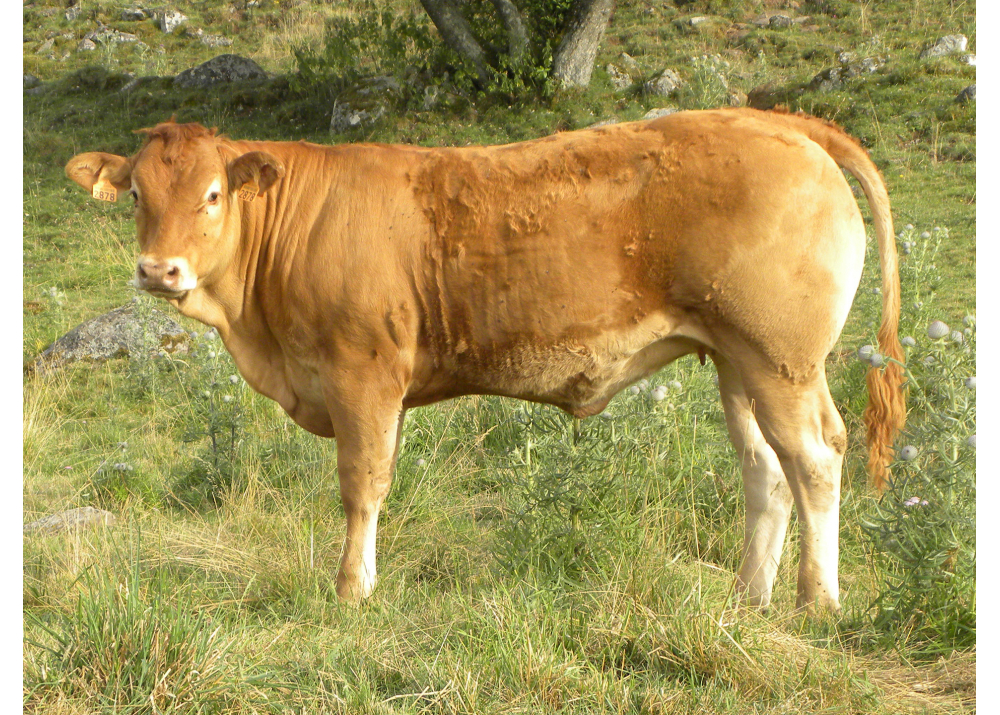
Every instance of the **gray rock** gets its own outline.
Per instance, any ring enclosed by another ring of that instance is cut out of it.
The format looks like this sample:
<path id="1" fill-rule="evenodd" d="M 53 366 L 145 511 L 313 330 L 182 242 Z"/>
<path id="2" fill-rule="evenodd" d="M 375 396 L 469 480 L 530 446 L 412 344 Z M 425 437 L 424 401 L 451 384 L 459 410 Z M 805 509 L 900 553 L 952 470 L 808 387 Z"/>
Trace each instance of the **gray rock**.
<path id="1" fill-rule="evenodd" d="M 623 71 L 613 64 L 606 65 L 606 71 L 613 86 L 615 91 L 621 91 L 630 87 L 633 83 L 630 75 Z"/>
<path id="2" fill-rule="evenodd" d="M 960 34 L 950 35 L 939 38 L 933 45 L 921 52 L 920 59 L 924 59 L 952 54 L 965 51 L 968 43 L 968 38 Z"/>
<path id="3" fill-rule="evenodd" d="M 161 31 L 168 34 L 184 23 L 188 20 L 187 16 L 175 10 L 166 10 L 159 15 L 157 19 Z"/>
<path id="4" fill-rule="evenodd" d="M 67 9 L 65 13 L 65 19 L 71 22 L 77 19 L 80 15 L 82 10 L 78 4 Z"/>
<path id="5" fill-rule="evenodd" d="M 964 64 L 975 67 L 976 65 L 976 54 L 966 54 L 959 59 Z"/>
<path id="6" fill-rule="evenodd" d="M 231 46 L 233 43 L 232 39 L 219 35 L 205 33 L 200 36 L 199 39 L 202 44 L 212 48 L 227 46 Z"/>
<path id="7" fill-rule="evenodd" d="M 169 352 L 186 351 L 188 342 L 187 335 L 179 324 L 158 310 L 148 309 L 142 321 L 135 315 L 135 303 L 130 303 L 79 325 L 47 347 L 26 369 L 27 373 L 47 374 L 75 362 L 102 362 L 112 358 L 133 355 L 145 348 L 153 352 L 164 350 Z"/>
<path id="8" fill-rule="evenodd" d="M 350 105 L 335 102 L 331 116 L 330 131 L 334 133 L 342 133 L 374 123 L 385 114 L 385 108 L 381 106 L 374 107 L 370 110 L 366 109 L 352 109 Z"/>
<path id="9" fill-rule="evenodd" d="M 606 119 L 605 119 L 588 126 L 587 128 L 596 128 L 613 125 L 618 123 L 621 121 L 616 117 L 611 117 Z"/>
<path id="10" fill-rule="evenodd" d="M 665 69 L 655 78 L 644 83 L 643 89 L 647 94 L 651 94 L 657 96 L 668 96 L 683 85 L 683 81 L 675 71 L 670 69 Z"/>
<path id="11" fill-rule="evenodd" d="M 138 7 L 129 8 L 122 11 L 121 16 L 122 21 L 129 22 L 135 22 L 145 20 L 147 16 L 146 12 L 142 9 Z"/>
<path id="12" fill-rule="evenodd" d="M 863 58 L 860 62 L 853 62 L 824 70 L 815 76 L 808 85 L 812 89 L 826 92 L 838 89 L 843 86 L 844 81 L 875 72 L 883 66 L 883 59 L 874 57 Z"/>
<path id="13" fill-rule="evenodd" d="M 203 44 L 209 47 L 232 46 L 232 40 L 219 35 L 205 33 L 201 28 L 191 28 L 189 27 L 185 29 L 185 36 L 198 39 Z"/>
<path id="14" fill-rule="evenodd" d="M 33 89 L 41 85 L 41 81 L 38 77 L 31 74 L 23 74 L 23 89 L 28 90 Z"/>
<path id="15" fill-rule="evenodd" d="M 137 42 L 138 38 L 136 35 L 119 31 L 109 27 L 98 21 L 98 28 L 89 32 L 84 36 L 84 40 L 88 40 L 104 44 L 116 44 Z"/>
<path id="16" fill-rule="evenodd" d="M 251 60 L 232 54 L 223 54 L 193 68 L 183 71 L 175 77 L 174 84 L 181 87 L 190 88 L 205 88 L 224 83 L 266 79 L 268 75 L 261 67 Z"/>
<path id="17" fill-rule="evenodd" d="M 678 109 L 673 107 L 662 107 L 649 110 L 643 117 L 644 120 L 650 120 L 669 115 L 678 111 Z"/>
<path id="18" fill-rule="evenodd" d="M 44 55 L 52 50 L 54 45 L 54 38 L 48 38 L 40 45 L 35 53 Z"/>
<path id="19" fill-rule="evenodd" d="M 970 101 L 975 102 L 976 100 L 976 85 L 973 84 L 963 89 L 956 97 L 955 101 L 962 103 L 966 103 Z"/>
<path id="20" fill-rule="evenodd" d="M 641 71 L 638 63 L 630 54 L 623 52 L 619 56 L 619 60 L 628 73 L 638 73 Z"/>
<path id="21" fill-rule="evenodd" d="M 403 88 L 399 80 L 391 76 L 377 76 L 364 79 L 354 86 L 347 89 L 338 96 L 331 111 L 330 132 L 341 133 L 372 124 L 384 116 L 392 105 L 396 103 Z"/>
<path id="22" fill-rule="evenodd" d="M 402 89 L 402 85 L 395 77 L 389 76 L 377 76 L 363 81 L 361 86 L 357 90 L 358 96 L 367 96 L 385 93 L 399 93 Z"/>
<path id="23" fill-rule="evenodd" d="M 746 106 L 748 102 L 748 95 L 740 91 L 736 90 L 737 91 L 731 91 L 728 97 L 729 106 L 734 107 L 739 107 Z"/>
<path id="24" fill-rule="evenodd" d="M 768 28 L 772 29 L 789 27 L 793 24 L 801 24 L 810 18 L 808 16 L 798 17 L 794 18 L 780 11 L 767 11 L 750 21 L 751 24 L 759 28 Z"/>
<path id="25" fill-rule="evenodd" d="M 65 511 L 42 518 L 23 526 L 23 533 L 57 533 L 63 531 L 114 525 L 117 519 L 113 513 L 92 507 L 86 506 Z"/>
<path id="26" fill-rule="evenodd" d="M 77 47 L 77 51 L 93 51 L 97 49 L 97 45 L 91 39 L 85 38 L 81 40 Z"/>

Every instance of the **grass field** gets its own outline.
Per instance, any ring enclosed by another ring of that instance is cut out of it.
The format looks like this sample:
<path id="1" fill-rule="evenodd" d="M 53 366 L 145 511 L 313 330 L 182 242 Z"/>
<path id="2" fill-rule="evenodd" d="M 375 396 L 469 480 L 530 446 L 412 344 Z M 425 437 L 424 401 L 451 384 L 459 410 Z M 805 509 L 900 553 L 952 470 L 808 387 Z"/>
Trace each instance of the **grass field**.
<path id="1" fill-rule="evenodd" d="M 380 586 L 360 608 L 338 603 L 333 583 L 345 527 L 335 477 L 336 445 L 295 427 L 277 405 L 248 390 L 221 345 L 203 326 L 177 317 L 196 337 L 188 354 L 140 356 L 24 379 L 24 522 L 75 506 L 96 505 L 119 515 L 114 528 L 24 539 L 24 709 L 36 713 L 144 712 L 543 713 L 966 713 L 975 711 L 975 384 L 976 137 L 974 106 L 953 99 L 976 75 L 957 55 L 921 61 L 918 53 L 940 36 L 963 32 L 976 52 L 975 4 L 942 0 L 863 2 L 825 0 L 783 9 L 808 21 L 785 29 L 735 28 L 780 4 L 748 0 L 659 3 L 619 0 L 589 89 L 537 100 L 462 96 L 438 109 L 424 110 L 419 100 L 424 73 L 377 124 L 351 134 L 329 134 L 331 102 L 344 85 L 307 83 L 296 73 L 295 48 L 322 48 L 325 18 L 359 19 L 347 2 L 177 3 L 192 25 L 233 38 L 233 46 L 213 51 L 180 30 L 166 37 L 151 22 L 122 23 L 123 2 L 96 0 L 68 21 L 62 3 L 40 0 L 24 5 L 24 69 L 47 81 L 45 91 L 24 96 L 24 361 L 82 321 L 132 300 L 135 241 L 130 206 L 97 204 L 63 176 L 63 164 L 78 151 L 135 152 L 140 140 L 130 132 L 170 117 L 216 126 L 234 138 L 404 142 L 431 145 L 510 142 L 578 128 L 609 117 L 636 119 L 655 106 L 705 107 L 768 84 L 796 108 L 835 120 L 863 142 L 886 178 L 899 239 L 904 302 L 900 334 L 915 338 L 908 352 L 910 419 L 898 444 L 916 447 L 916 458 L 896 465 L 897 484 L 881 499 L 868 487 L 864 470 L 864 372 L 856 348 L 873 342 L 881 300 L 873 245 L 847 327 L 827 366 L 833 395 L 849 429 L 841 524 L 841 615 L 811 619 L 793 613 L 798 534 L 793 522 L 769 613 L 735 610 L 732 591 L 742 543 L 743 505 L 738 464 L 728 443 L 712 367 L 683 358 L 638 391 L 617 396 L 603 416 L 576 423 L 554 409 L 499 398 L 469 397 L 409 412 L 393 487 L 380 524 Z M 160 80 L 123 94 L 124 73 L 172 75 L 225 50 L 250 57 L 279 77 L 256 86 L 200 94 Z M 688 81 L 672 100 L 613 90 L 604 67 L 626 51 L 646 73 L 672 66 Z M 843 52 L 883 58 L 882 67 L 829 92 L 801 88 Z M 99 20 L 146 43 L 73 50 Z M 694 13 L 720 18 L 695 29 L 672 23 Z M 931 340 L 926 329 L 936 319 L 951 326 L 947 338 Z M 140 296 L 137 310 L 173 309 Z M 656 384 L 668 387 L 663 402 L 649 396 Z M 412 13 L 419 5 L 396 0 L 393 9 Z"/>

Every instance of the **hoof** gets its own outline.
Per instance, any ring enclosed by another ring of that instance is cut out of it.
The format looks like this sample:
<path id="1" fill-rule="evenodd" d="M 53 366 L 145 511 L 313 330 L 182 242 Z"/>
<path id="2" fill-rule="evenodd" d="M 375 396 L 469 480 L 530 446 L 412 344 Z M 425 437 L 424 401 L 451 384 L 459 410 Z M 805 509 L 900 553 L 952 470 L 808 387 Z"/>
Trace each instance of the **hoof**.
<path id="1" fill-rule="evenodd" d="M 371 596 L 375 587 L 376 579 L 350 578 L 342 574 L 338 574 L 336 590 L 339 599 L 345 602 L 357 604 Z"/>

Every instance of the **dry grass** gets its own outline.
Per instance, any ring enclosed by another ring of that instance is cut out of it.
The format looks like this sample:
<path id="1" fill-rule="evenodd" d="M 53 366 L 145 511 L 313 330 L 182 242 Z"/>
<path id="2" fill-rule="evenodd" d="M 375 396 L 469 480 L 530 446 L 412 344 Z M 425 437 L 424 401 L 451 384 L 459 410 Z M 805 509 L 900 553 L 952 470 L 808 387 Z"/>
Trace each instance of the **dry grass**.
<path id="1" fill-rule="evenodd" d="M 974 649 L 966 652 L 956 652 L 933 663 L 916 665 L 889 659 L 873 660 L 868 663 L 872 679 L 882 689 L 887 699 L 895 704 L 901 713 L 976 713 L 976 669 L 977 653 Z"/>

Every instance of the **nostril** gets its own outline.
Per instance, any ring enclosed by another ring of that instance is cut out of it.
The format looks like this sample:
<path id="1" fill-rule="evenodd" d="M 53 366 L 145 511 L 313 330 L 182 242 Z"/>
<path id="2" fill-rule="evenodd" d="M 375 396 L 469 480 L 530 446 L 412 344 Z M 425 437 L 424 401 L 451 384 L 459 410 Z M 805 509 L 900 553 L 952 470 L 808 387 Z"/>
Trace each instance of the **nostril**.
<path id="1" fill-rule="evenodd" d="M 140 278 L 146 279 L 147 275 L 147 274 L 145 270 L 141 264 L 137 268 L 137 272 Z"/>
<path id="2" fill-rule="evenodd" d="M 177 277 L 179 274 L 179 268 L 173 265 L 167 272 L 167 277 Z"/>

